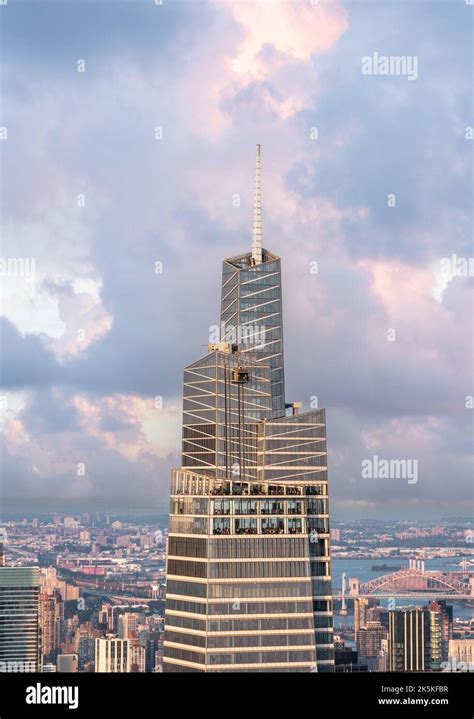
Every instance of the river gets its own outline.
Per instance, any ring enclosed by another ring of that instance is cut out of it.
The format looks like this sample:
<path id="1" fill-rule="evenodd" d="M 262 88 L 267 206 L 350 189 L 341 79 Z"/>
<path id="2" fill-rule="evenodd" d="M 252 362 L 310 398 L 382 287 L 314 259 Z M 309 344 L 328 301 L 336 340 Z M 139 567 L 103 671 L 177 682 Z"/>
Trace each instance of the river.
<path id="1" fill-rule="evenodd" d="M 399 566 L 403 568 L 408 566 L 408 559 L 357 559 L 335 558 L 332 562 L 332 574 L 334 591 L 339 594 L 341 590 L 342 573 L 346 573 L 346 595 L 348 591 L 348 581 L 350 577 L 357 577 L 361 583 L 369 581 L 388 573 L 388 570 L 371 571 L 372 565 L 386 565 L 395 567 Z M 429 571 L 436 571 L 449 572 L 458 571 L 462 568 L 457 564 L 461 559 L 454 557 L 452 558 L 437 558 L 425 560 L 425 569 Z M 473 618 L 473 607 L 465 604 L 449 602 L 453 604 L 454 618 L 465 620 Z M 341 624 L 352 624 L 352 616 L 341 617 L 335 614 L 335 627 Z M 399 599 L 397 603 L 405 605 L 427 604 L 426 600 Z M 387 607 L 387 600 L 381 599 L 380 604 Z"/>

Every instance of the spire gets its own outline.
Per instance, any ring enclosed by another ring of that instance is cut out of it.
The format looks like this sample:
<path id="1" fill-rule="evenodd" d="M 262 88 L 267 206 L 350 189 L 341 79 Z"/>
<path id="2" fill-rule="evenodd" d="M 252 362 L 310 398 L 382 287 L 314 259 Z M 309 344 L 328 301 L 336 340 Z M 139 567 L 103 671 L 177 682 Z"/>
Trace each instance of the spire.
<path id="1" fill-rule="evenodd" d="M 260 154 L 260 144 L 257 144 L 256 149 L 256 164 L 255 179 L 254 202 L 253 230 L 252 239 L 252 259 L 256 265 L 262 262 L 262 244 L 261 221 L 261 177 Z"/>

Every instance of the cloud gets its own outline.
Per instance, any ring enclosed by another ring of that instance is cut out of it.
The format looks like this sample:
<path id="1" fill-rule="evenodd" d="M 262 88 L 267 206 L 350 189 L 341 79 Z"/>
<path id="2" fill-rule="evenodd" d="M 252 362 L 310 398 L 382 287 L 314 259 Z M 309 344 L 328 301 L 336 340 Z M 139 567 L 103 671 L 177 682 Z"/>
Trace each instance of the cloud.
<path id="1" fill-rule="evenodd" d="M 308 405 L 314 395 L 327 407 L 332 499 L 340 511 L 399 512 L 411 501 L 415 511 L 447 512 L 446 473 L 459 501 L 470 497 L 469 433 L 472 416 L 465 407 L 465 396 L 473 393 L 470 368 L 472 278 L 458 278 L 432 296 L 433 271 L 442 256 L 467 256 L 471 222 L 469 165 L 464 130 L 470 119 L 469 32 L 463 7 L 356 4 L 345 10 L 339 3 L 208 2 L 196 3 L 118 3 L 9 3 L 6 18 L 5 122 L 9 129 L 4 162 L 9 181 L 2 192 L 4 256 L 36 258 L 34 279 L 3 277 L 2 380 L 9 403 L 5 424 L 3 495 L 13 501 L 98 506 L 113 500 L 129 508 L 141 503 L 167 509 L 170 466 L 178 464 L 182 368 L 206 352 L 209 327 L 218 321 L 221 261 L 250 247 L 255 142 L 263 143 L 263 233 L 265 246 L 282 255 L 287 395 Z M 423 473 L 417 486 L 367 485 L 360 480 L 360 460 L 376 451 L 382 456 L 418 457 Z M 387 54 L 418 53 L 420 72 L 417 82 L 361 76 L 360 58 L 376 49 Z M 86 59 L 86 73 L 76 73 L 77 58 Z M 87 463 L 86 477 L 77 476 L 77 462 Z M 388 193 L 396 194 L 396 207 L 387 206 Z M 155 397 L 163 397 L 163 410 L 155 409 Z M 163 128 L 162 140 L 155 139 L 156 126 Z"/>
<path id="2" fill-rule="evenodd" d="M 13 324 L 4 318 L 0 318 L 0 336 L 3 351 L 1 361 L 1 382 L 3 387 L 14 389 L 36 386 L 41 387 L 47 386 L 54 380 L 58 380 L 61 373 L 59 366 L 52 355 L 45 347 L 40 337 L 28 334 L 23 337 Z"/>
<path id="3" fill-rule="evenodd" d="M 111 504 L 122 509 L 148 506 L 163 509 L 169 480 L 168 472 L 163 469 L 178 460 L 174 448 L 178 446 L 180 413 L 177 405 L 165 403 L 160 407 L 139 397 L 113 395 L 99 398 L 56 389 L 33 394 L 22 409 L 4 422 L 2 458 L 4 468 L 2 492 L 5 503 L 26 505 L 32 498 L 56 506 L 78 502 L 90 508 Z"/>

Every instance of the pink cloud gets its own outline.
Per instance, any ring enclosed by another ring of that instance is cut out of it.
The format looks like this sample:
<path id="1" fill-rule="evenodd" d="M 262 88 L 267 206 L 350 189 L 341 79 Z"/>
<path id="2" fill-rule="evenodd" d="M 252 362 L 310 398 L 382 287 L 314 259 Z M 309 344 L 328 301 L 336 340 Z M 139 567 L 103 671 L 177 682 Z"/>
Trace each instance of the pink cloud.
<path id="1" fill-rule="evenodd" d="M 327 52 L 339 39 L 348 26 L 347 14 L 343 7 L 336 3 L 311 4 L 288 2 L 235 2 L 231 0 L 225 0 L 225 4 L 229 7 L 235 20 L 242 26 L 245 32 L 244 39 L 240 46 L 237 58 L 245 75 L 260 80 L 267 79 L 272 67 L 259 56 L 265 45 L 271 45 L 286 57 L 308 62 L 313 54 Z"/>
<path id="2" fill-rule="evenodd" d="M 101 303 L 88 293 L 82 292 L 61 297 L 58 305 L 60 318 L 64 325 L 64 333 L 58 339 L 51 339 L 49 343 L 56 356 L 62 360 L 66 360 L 80 353 L 104 335 L 112 328 L 113 318 L 105 309 Z"/>
<path id="3" fill-rule="evenodd" d="M 161 406 L 153 398 L 147 399 L 132 395 L 116 395 L 97 398 L 76 394 L 71 401 L 79 413 L 83 431 L 94 437 L 101 439 L 107 448 L 116 451 L 129 460 L 138 460 L 147 461 L 147 455 L 166 458 L 175 450 L 180 428 L 180 404 L 171 402 L 165 403 Z M 103 429 L 108 417 L 114 417 L 124 425 L 124 429 Z"/>

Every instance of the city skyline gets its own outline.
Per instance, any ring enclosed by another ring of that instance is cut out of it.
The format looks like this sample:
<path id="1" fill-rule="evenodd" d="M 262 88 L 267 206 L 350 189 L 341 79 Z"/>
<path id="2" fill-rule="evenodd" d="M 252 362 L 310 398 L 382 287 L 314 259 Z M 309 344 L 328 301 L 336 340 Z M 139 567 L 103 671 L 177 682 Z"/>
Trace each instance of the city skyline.
<path id="1" fill-rule="evenodd" d="M 237 602 L 236 580 L 232 580 L 232 610 L 229 617 L 210 609 L 224 606 L 216 596 L 230 586 L 228 576 L 235 568 L 248 569 L 248 558 L 231 561 L 228 550 L 235 551 L 235 542 L 256 544 L 250 553 L 257 568 L 260 542 L 269 542 L 270 553 L 291 543 L 300 544 L 305 536 L 294 531 L 301 518 L 294 512 L 296 503 L 306 500 L 293 483 L 291 495 L 281 496 L 270 491 L 266 495 L 211 492 L 210 502 L 220 506 L 208 516 L 199 514 L 198 521 L 236 522 L 235 537 L 219 532 L 207 538 L 211 562 L 207 562 L 214 594 L 204 605 L 200 590 L 198 603 L 186 592 L 175 607 L 175 593 L 183 579 L 189 588 L 189 578 L 176 576 L 176 569 L 189 573 L 199 554 L 206 536 L 176 534 L 176 521 L 169 530 L 155 519 L 150 523 L 121 522 L 108 516 L 84 514 L 78 518 L 56 515 L 50 521 L 8 521 L 0 548 L 1 672 L 31 671 L 31 656 L 23 653 L 25 639 L 33 652 L 40 649 L 40 672 L 107 672 L 144 673 L 165 671 L 167 647 L 183 643 L 178 634 L 186 627 L 186 641 L 194 633 L 190 648 L 195 663 L 197 647 L 202 646 L 202 628 L 195 625 L 207 620 L 196 604 L 209 607 L 209 651 L 214 657 L 206 671 L 222 671 L 216 660 L 220 646 L 232 646 L 242 656 L 248 602 L 262 601 L 268 590 L 260 588 L 256 597 Z M 394 660 L 402 672 L 421 668 L 426 672 L 473 672 L 474 643 L 472 613 L 474 548 L 465 539 L 467 523 L 426 523 L 420 527 L 406 522 L 358 522 L 333 524 L 331 531 L 331 573 L 334 610 L 335 672 L 392 672 Z M 296 623 L 290 644 L 315 632 L 307 625 L 309 613 L 271 616 L 271 605 L 286 600 L 273 598 L 265 603 L 270 616 L 259 616 L 262 648 L 255 644 L 255 616 L 249 619 L 252 652 L 263 651 L 264 639 L 273 637 L 265 651 L 284 651 L 288 620 Z M 173 513 L 183 529 L 190 503 L 196 501 L 200 508 L 206 500 L 202 475 L 182 470 L 174 473 L 174 485 L 195 483 L 193 492 L 179 492 L 172 497 Z M 261 537 L 249 531 L 249 519 L 255 523 L 281 521 L 293 524 L 290 536 L 263 530 Z M 288 516 L 266 512 L 271 502 L 291 506 Z M 404 616 L 412 616 L 410 635 L 389 628 L 405 623 Z M 316 665 L 300 654 L 301 663 L 291 670 L 312 671 Z M 245 517 L 241 508 L 258 502 L 260 510 Z M 265 563 L 284 568 L 285 560 L 266 557 Z M 330 637 L 328 626 L 322 625 L 317 635 L 321 640 Z M 301 572 L 301 561 L 291 552 L 290 565 Z M 293 583 L 304 581 L 293 577 L 282 582 L 286 592 Z M 187 614 L 182 603 L 193 601 L 193 614 Z M 251 592 L 261 584 L 252 571 Z M 307 599 L 300 593 L 297 599 L 301 610 Z M 174 602 L 164 604 L 167 589 Z M 308 497 L 311 505 L 320 501 L 321 497 Z M 224 486 L 228 480 L 217 480 L 215 488 Z M 223 511 L 232 504 L 240 511 Z M 309 643 L 297 650 L 312 651 Z M 21 607 L 21 623 L 14 614 Z M 425 618 L 417 630 L 417 616 Z M 315 589 L 322 578 L 317 570 Z M 242 533 L 236 524 L 248 526 Z M 191 554 L 183 563 L 183 552 Z"/>
<path id="2" fill-rule="evenodd" d="M 31 260 L 20 278 L 2 267 L 2 509 L 7 513 L 105 511 L 166 513 L 169 469 L 179 463 L 181 376 L 177 370 L 192 361 L 191 347 L 208 344 L 209 324 L 218 324 L 218 257 L 225 244 L 229 257 L 251 242 L 252 195 L 247 180 L 251 162 L 248 149 L 261 141 L 266 153 L 263 212 L 266 244 L 286 259 L 284 271 L 287 394 L 308 408 L 325 405 L 332 432 L 328 448 L 332 477 L 332 511 L 336 517 L 423 518 L 466 516 L 472 503 L 472 428 L 470 223 L 470 32 L 466 4 L 305 3 L 297 13 L 291 3 L 277 3 L 271 14 L 264 3 L 210 2 L 203 2 L 98 6 L 83 13 L 82 3 L 12 3 L 2 8 L 4 35 L 4 165 L 9 180 L 2 189 L 3 258 Z M 361 464 L 375 461 L 418 462 L 416 480 L 362 475 Z M 415 58 L 409 76 L 369 73 L 374 54 Z M 296 348 L 305 345 L 303 362 Z M 190 307 L 196 322 L 188 325 Z"/>

